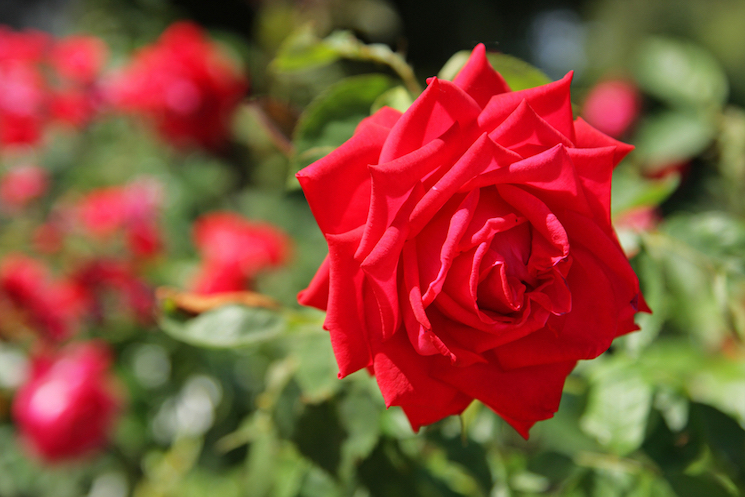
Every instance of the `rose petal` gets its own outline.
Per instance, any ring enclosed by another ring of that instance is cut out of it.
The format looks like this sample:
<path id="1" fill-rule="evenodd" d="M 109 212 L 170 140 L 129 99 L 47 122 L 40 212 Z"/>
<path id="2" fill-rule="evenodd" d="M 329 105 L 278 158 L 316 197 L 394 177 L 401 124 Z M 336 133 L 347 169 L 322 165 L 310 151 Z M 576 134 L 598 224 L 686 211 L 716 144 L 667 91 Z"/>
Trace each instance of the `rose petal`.
<path id="1" fill-rule="evenodd" d="M 297 173 L 297 177 L 302 187 L 314 215 L 323 233 L 343 233 L 365 224 L 370 203 L 370 181 L 367 164 L 376 163 L 384 142 L 390 131 L 389 126 L 393 110 L 384 108 L 374 115 L 361 122 L 352 138 L 328 155 Z"/>
<path id="2" fill-rule="evenodd" d="M 468 61 L 460 71 L 452 82 L 458 86 L 471 96 L 482 108 L 487 105 L 492 96 L 503 93 L 510 92 L 510 88 L 501 75 L 495 71 L 489 62 L 485 54 L 485 46 L 480 43 L 474 48 Z"/>
<path id="3" fill-rule="evenodd" d="M 372 360 L 368 333 L 365 318 L 366 314 L 365 301 L 371 297 L 363 291 L 364 274 L 353 256 L 364 228 L 360 227 L 348 233 L 327 235 L 329 247 L 328 263 L 329 267 L 329 294 L 327 314 L 324 326 L 330 333 L 331 342 L 339 368 L 339 376 L 343 377 L 369 365 Z M 376 316 L 368 313 L 371 318 Z"/>
<path id="4" fill-rule="evenodd" d="M 563 321 L 560 334 L 550 330 L 550 321 L 548 327 L 537 331 L 518 340 L 501 346 L 494 350 L 502 367 L 509 369 L 574 360 L 594 358 L 607 350 L 616 334 L 619 311 L 616 305 L 613 285 L 607 275 L 602 263 L 586 248 L 572 246 L 573 261 L 567 279 L 572 295 L 572 311 L 562 316 Z"/>
<path id="5" fill-rule="evenodd" d="M 498 126 L 525 100 L 538 115 L 573 143 L 575 143 L 575 128 L 573 118 L 570 95 L 570 87 L 573 73 L 571 71 L 561 80 L 545 85 L 515 92 L 503 93 L 493 96 L 482 112 L 478 119 L 479 128 L 489 132 Z"/>
<path id="6" fill-rule="evenodd" d="M 298 301 L 301 305 L 314 307 L 321 310 L 326 311 L 328 302 L 329 292 L 329 264 L 327 255 L 315 275 L 306 289 L 299 292 L 297 297 Z"/>
<path id="7" fill-rule="evenodd" d="M 384 398 L 387 407 L 398 405 L 404 407 L 406 413 L 412 415 L 411 421 L 413 429 L 418 429 L 421 420 L 441 419 L 446 416 L 460 413 L 472 399 L 455 388 L 429 375 L 430 366 L 434 358 L 419 355 L 413 350 L 406 334 L 396 334 L 393 338 L 382 344 L 380 349 L 376 350 L 374 357 L 374 368 L 375 376 Z M 449 365 L 451 361 L 442 357 L 443 362 Z"/>
<path id="8" fill-rule="evenodd" d="M 432 376 L 453 386 L 467 395 L 479 400 L 496 412 L 512 425 L 524 438 L 528 439 L 528 430 L 537 421 L 551 418 L 558 409 L 565 379 L 575 366 L 575 360 L 550 364 L 503 371 L 496 363 L 478 364 L 466 368 L 450 367 L 432 368 Z"/>
<path id="9" fill-rule="evenodd" d="M 560 144 L 569 147 L 573 146 L 572 142 L 540 117 L 535 112 L 526 101 L 522 101 L 514 111 L 502 123 L 489 133 L 490 138 L 499 144 L 523 157 L 533 156 Z"/>
<path id="10" fill-rule="evenodd" d="M 600 148 L 610 146 L 615 147 L 615 151 L 613 163 L 616 165 L 630 152 L 635 148 L 633 146 L 616 140 L 599 131 L 586 122 L 582 118 L 578 117 L 574 123 L 575 140 L 574 141 L 577 148 Z"/>
<path id="11" fill-rule="evenodd" d="M 457 86 L 449 81 L 433 78 L 428 86 L 391 130 L 390 134 L 380 154 L 380 163 L 389 162 L 414 151 L 422 147 L 432 140 L 439 137 L 457 121 L 462 129 L 466 129 L 473 124 L 481 111 L 481 107 L 466 93 Z"/>

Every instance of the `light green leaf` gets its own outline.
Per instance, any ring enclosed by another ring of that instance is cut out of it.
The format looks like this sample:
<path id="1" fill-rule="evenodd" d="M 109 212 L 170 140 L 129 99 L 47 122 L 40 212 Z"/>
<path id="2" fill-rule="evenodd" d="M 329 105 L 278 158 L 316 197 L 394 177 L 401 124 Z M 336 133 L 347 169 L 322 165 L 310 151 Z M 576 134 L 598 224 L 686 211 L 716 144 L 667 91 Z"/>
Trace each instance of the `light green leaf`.
<path id="1" fill-rule="evenodd" d="M 403 86 L 396 86 L 380 95 L 375 101 L 372 106 L 372 113 L 376 112 L 381 108 L 385 106 L 404 112 L 409 108 L 414 101 L 409 91 Z"/>
<path id="2" fill-rule="evenodd" d="M 640 124 L 634 140 L 636 146 L 635 157 L 643 163 L 643 167 L 649 172 L 655 172 L 670 166 L 686 162 L 701 153 L 712 143 L 716 130 L 711 121 L 701 114 L 674 111 L 670 111 L 648 117 Z"/>
<path id="3" fill-rule="evenodd" d="M 651 179 L 643 177 L 632 168 L 622 165 L 614 171 L 613 176 L 611 198 L 611 212 L 615 215 L 637 207 L 656 207 L 669 197 L 678 187 L 680 179 L 677 175 L 672 175 L 659 179 Z"/>
<path id="4" fill-rule="evenodd" d="M 171 315 L 164 314 L 160 319 L 160 325 L 163 330 L 175 339 L 200 347 L 215 348 L 229 348 L 252 345 L 270 340 L 279 336 L 285 330 L 285 322 L 283 317 L 277 313 L 263 308 L 248 307 L 239 305 L 227 305 L 204 313 L 192 319 L 180 320 Z"/>
<path id="5" fill-rule="evenodd" d="M 298 358 L 295 379 L 300 387 L 305 401 L 312 403 L 317 403 L 332 397 L 342 384 L 337 376 L 338 368 L 327 332 L 319 332 L 293 338 L 291 345 L 294 355 Z"/>
<path id="6" fill-rule="evenodd" d="M 675 106 L 701 107 L 712 106 L 720 107 L 726 102 L 728 91 L 728 84 L 726 75 L 715 59 L 705 50 L 694 44 L 661 37 L 648 38 L 639 46 L 636 64 L 634 68 L 637 81 L 642 88 L 654 96 Z"/>

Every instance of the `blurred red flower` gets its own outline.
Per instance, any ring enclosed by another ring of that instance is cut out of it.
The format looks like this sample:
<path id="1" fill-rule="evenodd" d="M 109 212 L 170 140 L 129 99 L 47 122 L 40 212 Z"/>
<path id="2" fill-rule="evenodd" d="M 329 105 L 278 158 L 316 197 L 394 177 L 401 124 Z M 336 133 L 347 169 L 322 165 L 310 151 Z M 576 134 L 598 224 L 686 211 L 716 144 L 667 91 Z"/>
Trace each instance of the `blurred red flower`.
<path id="1" fill-rule="evenodd" d="M 53 280 L 45 264 L 21 254 L 8 254 L 0 262 L 0 299 L 18 314 L 26 326 L 48 338 L 55 340 L 63 340 L 75 334 L 78 330 L 83 308 L 81 297 L 75 285 L 66 280 Z M 4 316 L 0 320 L 0 326 L 3 320 Z"/>
<path id="2" fill-rule="evenodd" d="M 194 223 L 193 238 L 196 246 L 202 257 L 202 265 L 195 284 L 195 291 L 206 294 L 247 290 L 252 285 L 252 280 L 260 270 L 284 263 L 288 258 L 290 242 L 285 234 L 273 226 L 250 221 L 237 214 L 229 212 L 212 212 L 201 217 Z"/>
<path id="3" fill-rule="evenodd" d="M 106 60 L 108 53 L 107 47 L 102 40 L 93 36 L 75 35 L 58 40 L 54 45 L 49 56 L 50 63 L 57 73 L 59 77 L 67 81 L 83 84 L 93 83 L 98 76 Z"/>
<path id="4" fill-rule="evenodd" d="M 126 262 L 108 259 L 96 259 L 87 262 L 78 267 L 71 279 L 79 286 L 79 292 L 86 304 L 89 314 L 97 321 L 101 321 L 111 313 L 129 315 L 141 323 L 150 323 L 153 318 L 155 300 L 153 290 L 147 283 L 140 279 L 132 265 Z M 117 307 L 113 309 L 105 308 L 108 301 Z"/>
<path id="5" fill-rule="evenodd" d="M 110 352 L 104 343 L 89 342 L 68 347 L 55 355 L 43 354 L 32 358 L 30 379 L 18 390 L 13 403 L 13 414 L 21 437 L 31 451 L 47 462 L 55 462 L 87 455 L 105 445 L 110 431 L 113 426 L 120 402 L 115 392 L 113 378 L 109 371 L 111 361 Z"/>
<path id="6" fill-rule="evenodd" d="M 249 84 L 237 67 L 224 57 L 199 26 L 188 22 L 179 22 L 168 28 L 154 44 L 145 47 L 136 54 L 132 61 L 111 84 L 111 95 L 114 105 L 125 111 L 141 113 L 152 119 L 163 137 L 178 146 L 196 144 L 211 150 L 220 149 L 228 138 L 231 116 Z"/>
<path id="7" fill-rule="evenodd" d="M 25 207 L 29 202 L 42 196 L 46 193 L 49 185 L 49 176 L 45 169 L 35 165 L 21 165 L 9 169 L 0 179 L 0 202 L 4 207 L 16 210 Z"/>
<path id="8" fill-rule="evenodd" d="M 155 180 L 141 179 L 125 185 L 97 189 L 88 193 L 77 205 L 77 217 L 84 231 L 95 238 L 106 239 L 123 232 L 128 248 L 135 256 L 148 257 L 155 255 L 160 251 L 162 243 L 157 224 L 157 217 L 162 198 L 161 187 Z"/>

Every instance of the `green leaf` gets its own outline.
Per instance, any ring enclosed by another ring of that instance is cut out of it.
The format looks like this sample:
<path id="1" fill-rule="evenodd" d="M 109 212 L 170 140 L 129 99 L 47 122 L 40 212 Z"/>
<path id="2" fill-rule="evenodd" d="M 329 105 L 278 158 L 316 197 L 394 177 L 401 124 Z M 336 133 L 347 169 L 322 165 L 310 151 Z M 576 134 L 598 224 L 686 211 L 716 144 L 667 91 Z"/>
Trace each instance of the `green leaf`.
<path id="1" fill-rule="evenodd" d="M 670 175 L 660 179 L 652 179 L 646 178 L 637 173 L 633 168 L 622 165 L 614 171 L 613 176 L 611 198 L 611 212 L 615 215 L 637 207 L 656 207 L 666 200 L 678 187 L 680 179 L 677 175 Z"/>
<path id="2" fill-rule="evenodd" d="M 371 107 L 381 95 L 395 85 L 395 81 L 386 75 L 372 74 L 346 78 L 333 85 L 311 102 L 300 117 L 294 135 L 295 155 L 291 169 L 290 186 L 297 186 L 293 175 L 302 168 L 326 155 L 351 138 L 359 122 L 370 115 Z"/>
<path id="3" fill-rule="evenodd" d="M 669 111 L 648 117 L 641 123 L 635 136 L 636 149 L 634 153 L 637 159 L 641 161 L 645 170 L 653 173 L 670 166 L 686 162 L 701 153 L 712 143 L 716 130 L 713 124 L 703 114 L 673 111 Z"/>
<path id="4" fill-rule="evenodd" d="M 675 106 L 700 107 L 712 106 L 721 107 L 726 101 L 728 93 L 728 84 L 726 75 L 713 56 L 697 45 L 666 38 L 654 37 L 648 39 L 639 46 L 636 63 L 634 69 L 637 81 L 642 88 L 654 96 Z"/>
<path id="5" fill-rule="evenodd" d="M 580 422 L 582 429 L 593 436 L 602 444 L 619 454 L 626 454 L 638 448 L 643 441 L 648 416 L 651 408 L 653 392 L 651 387 L 644 379 L 633 362 L 623 357 L 618 357 L 611 361 L 603 362 L 597 361 L 593 364 L 590 376 L 591 389 L 589 394 L 587 408 Z"/>
<path id="6" fill-rule="evenodd" d="M 271 64 L 271 69 L 281 72 L 292 72 L 313 69 L 333 63 L 341 58 L 337 50 L 330 46 L 323 40 L 314 35 L 312 25 L 306 25 L 292 34 L 283 42 Z"/>
<path id="7" fill-rule="evenodd" d="M 380 95 L 375 101 L 372 106 L 372 113 L 376 112 L 381 108 L 385 106 L 404 112 L 409 108 L 414 101 L 409 91 L 403 86 L 396 86 Z"/>
<path id="8" fill-rule="evenodd" d="M 500 73 L 513 91 L 517 91 L 544 85 L 553 81 L 550 78 L 537 68 L 518 58 L 502 53 L 488 53 L 487 57 L 490 62 L 496 71 Z"/>
<path id="9" fill-rule="evenodd" d="M 183 320 L 173 315 L 163 314 L 160 319 L 160 325 L 163 330 L 175 339 L 200 347 L 215 348 L 229 348 L 252 345 L 270 340 L 279 336 L 285 330 L 285 322 L 283 317 L 276 312 L 262 308 L 249 307 L 238 305 L 227 305 L 204 313 L 194 318 Z"/>
<path id="10" fill-rule="evenodd" d="M 328 399 L 333 396 L 340 387 L 341 383 L 337 376 L 338 368 L 327 332 L 320 332 L 293 338 L 291 346 L 298 362 L 295 379 L 302 391 L 303 398 L 308 402 L 315 403 Z"/>
<path id="11" fill-rule="evenodd" d="M 487 54 L 487 58 L 495 70 L 500 73 L 513 91 L 536 87 L 550 83 L 552 80 L 537 68 L 522 60 L 506 54 L 493 52 Z M 446 63 L 438 74 L 438 78 L 452 81 L 469 59 L 471 51 L 460 51 L 453 55 Z"/>

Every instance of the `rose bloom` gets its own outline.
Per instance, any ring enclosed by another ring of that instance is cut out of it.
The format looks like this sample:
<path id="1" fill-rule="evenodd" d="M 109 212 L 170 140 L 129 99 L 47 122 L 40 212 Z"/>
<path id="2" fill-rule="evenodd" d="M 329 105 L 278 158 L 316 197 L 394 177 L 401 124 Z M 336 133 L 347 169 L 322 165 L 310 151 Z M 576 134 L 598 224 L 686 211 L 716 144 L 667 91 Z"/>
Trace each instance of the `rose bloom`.
<path id="1" fill-rule="evenodd" d="M 214 212 L 202 216 L 194 223 L 193 234 L 194 242 L 202 258 L 202 264 L 194 284 L 195 292 L 206 294 L 225 292 L 243 291 L 250 287 L 255 276 L 263 269 L 282 265 L 288 258 L 290 243 L 288 237 L 278 229 L 268 224 L 253 222 L 237 214 L 229 212 Z"/>
<path id="2" fill-rule="evenodd" d="M 21 254 L 8 254 L 0 262 L 0 300 L 9 305 L 20 317 L 27 327 L 39 333 L 45 338 L 53 340 L 63 340 L 77 333 L 84 308 L 84 304 L 75 285 L 64 279 L 54 280 L 47 267 L 39 261 Z M 4 316 L 0 316 L 0 326 L 2 326 Z"/>
<path id="3" fill-rule="evenodd" d="M 431 78 L 428 87 L 404 114 L 386 107 L 360 123 L 352 138 L 332 153 L 299 172 L 297 176 L 329 247 L 329 254 L 307 289 L 300 293 L 299 302 L 328 311 L 325 322 L 342 377 L 365 367 L 375 375 L 387 406 L 401 405 L 414 429 L 461 412 L 476 398 L 491 408 L 526 438 L 531 425 L 556 413 L 565 379 L 580 359 L 592 359 L 607 350 L 614 338 L 636 329 L 633 318 L 637 310 L 647 310 L 636 277 L 615 236 L 609 217 L 611 170 L 632 148 L 599 132 L 580 119 L 573 120 L 569 89 L 571 76 L 544 86 L 513 93 L 500 75 L 492 69 L 480 44 L 453 82 Z"/>
<path id="4" fill-rule="evenodd" d="M 599 83 L 592 88 L 588 94 L 583 105 L 582 114 L 587 122 L 599 130 L 613 137 L 621 137 L 637 121 L 641 108 L 641 96 L 636 86 L 628 82 L 619 80 L 610 80 Z"/>
<path id="5" fill-rule="evenodd" d="M 133 60 L 111 84 L 111 97 L 115 105 L 122 110 L 144 114 L 153 120 L 164 138 L 178 146 L 195 144 L 208 149 L 220 149 L 226 142 L 233 113 L 248 87 L 246 79 L 234 65 L 212 44 L 199 26 L 188 22 L 181 22 L 173 25 L 165 31 L 157 42 L 142 49 L 135 55 Z"/>
<path id="6" fill-rule="evenodd" d="M 34 165 L 21 165 L 9 169 L 0 179 L 0 203 L 4 206 L 15 210 L 23 208 L 29 203 L 45 194 L 49 185 L 49 176 L 47 172 L 44 168 Z"/>
<path id="7" fill-rule="evenodd" d="M 21 437 L 31 451 L 47 462 L 56 462 L 83 456 L 103 447 L 113 426 L 120 402 L 115 392 L 113 378 L 109 372 L 111 357 L 107 347 L 102 343 L 90 342 L 69 347 L 54 355 L 38 355 L 32 358 L 30 379 L 17 391 L 12 407 L 13 415 Z"/>

